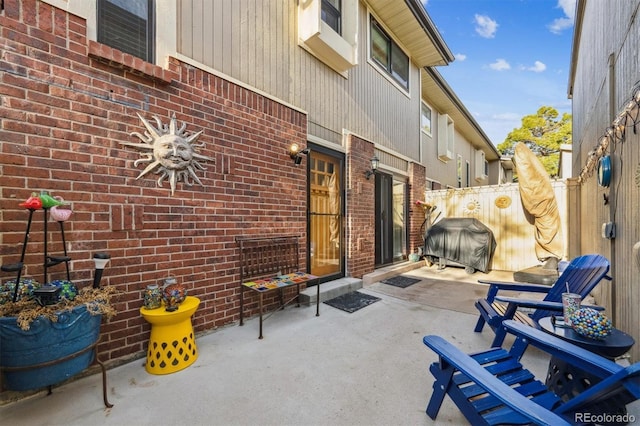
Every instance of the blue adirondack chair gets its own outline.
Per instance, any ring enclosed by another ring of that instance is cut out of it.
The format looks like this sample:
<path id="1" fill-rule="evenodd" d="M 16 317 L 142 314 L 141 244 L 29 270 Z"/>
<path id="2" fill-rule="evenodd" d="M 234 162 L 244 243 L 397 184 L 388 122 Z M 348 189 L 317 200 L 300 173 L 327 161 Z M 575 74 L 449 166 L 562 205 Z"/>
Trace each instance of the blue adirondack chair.
<path id="1" fill-rule="evenodd" d="M 480 280 L 478 282 L 490 285 L 486 298 L 478 300 L 475 305 L 480 312 L 480 316 L 475 327 L 474 332 L 482 332 L 485 322 L 495 331 L 495 337 L 491 346 L 500 346 L 505 338 L 505 330 L 501 325 L 504 320 L 513 319 L 524 324 L 535 326 L 539 319 L 550 316 L 562 311 L 562 293 L 569 292 L 579 294 L 584 299 L 602 279 L 612 280 L 607 274 L 609 270 L 609 261 L 601 255 L 591 254 L 577 257 L 571 261 L 552 286 L 536 284 Z M 500 290 L 517 291 L 523 293 L 528 292 L 547 293 L 542 301 L 502 296 L 497 295 Z M 524 308 L 534 308 L 533 313 L 526 313 L 518 310 L 519 307 Z M 603 307 L 593 307 L 601 311 Z"/>
<path id="2" fill-rule="evenodd" d="M 424 336 L 423 343 L 439 355 L 439 361 L 432 364 L 429 369 L 434 376 L 433 392 L 426 409 L 427 414 L 435 421 L 445 396 L 449 396 L 472 425 L 520 424 L 559 425 L 590 424 L 586 416 L 592 419 L 613 413 L 624 416 L 618 409 L 640 398 L 640 362 L 626 368 L 614 362 L 534 328 L 511 320 L 506 320 L 503 324 L 506 331 L 517 337 L 509 350 L 496 347 L 484 352 L 468 355 L 439 336 Z M 521 358 L 529 344 L 537 347 L 546 352 L 596 376 L 601 379 L 574 397 L 565 401 L 548 388 L 520 363 Z"/>

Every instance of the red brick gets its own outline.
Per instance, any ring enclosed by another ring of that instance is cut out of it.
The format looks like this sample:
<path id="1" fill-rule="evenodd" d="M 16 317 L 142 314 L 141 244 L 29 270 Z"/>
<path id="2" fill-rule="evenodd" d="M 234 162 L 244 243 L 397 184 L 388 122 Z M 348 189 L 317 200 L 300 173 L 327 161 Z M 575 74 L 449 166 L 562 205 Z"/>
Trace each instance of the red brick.
<path id="1" fill-rule="evenodd" d="M 2 188 L 3 196 L 9 191 L 27 197 L 30 188 L 46 187 L 73 201 L 74 208 L 69 235 L 75 253 L 109 250 L 113 256 L 103 280 L 126 291 L 117 319 L 105 326 L 105 349 L 111 359 L 138 353 L 150 329 L 138 314 L 144 282 L 157 282 L 170 271 L 189 286 L 191 294 L 202 296 L 203 306 L 193 319 L 198 331 L 238 321 L 236 236 L 289 232 L 291 228 L 303 229 L 306 222 L 304 170 L 289 164 L 286 149 L 292 140 L 306 143 L 306 116 L 248 90 L 171 59 L 169 70 L 141 61 L 93 41 L 82 42 L 87 27 L 83 19 L 53 8 L 54 39 L 43 33 L 52 31 L 43 18 L 31 37 L 17 30 L 27 26 L 13 18 L 2 17 L 19 37 L 12 44 L 14 53 L 35 45 L 37 53 L 25 61 L 9 60 L 1 65 L 19 68 L 43 81 L 56 83 L 24 89 L 34 82 L 14 75 L 1 86 L 17 111 L 1 110 L 12 118 L 2 122 L 11 144 L 6 162 L 21 164 L 3 164 L 3 182 L 19 189 Z M 155 173 L 136 179 L 147 163 L 133 166 L 141 151 L 119 142 L 141 142 L 129 133 L 146 131 L 136 112 L 155 123 L 151 117 L 157 115 L 165 126 L 174 111 L 190 132 L 205 130 L 199 141 L 206 145 L 197 151 L 216 160 L 200 162 L 208 170 L 195 172 L 205 186 L 178 184 L 173 197 L 166 181 L 158 188 Z M 74 260 L 74 276 L 89 283 L 93 268 L 89 260 Z M 38 271 L 42 247 L 41 239 L 28 258 L 30 271 Z M 6 238 L 19 244 L 23 235 L 12 226 Z M 270 160 L 247 159 L 245 153 L 254 150 L 256 156 Z M 69 50 L 59 41 L 62 36 L 69 40 Z M 111 63 L 90 61 L 85 54 Z M 54 65 L 50 71 L 42 64 Z"/>

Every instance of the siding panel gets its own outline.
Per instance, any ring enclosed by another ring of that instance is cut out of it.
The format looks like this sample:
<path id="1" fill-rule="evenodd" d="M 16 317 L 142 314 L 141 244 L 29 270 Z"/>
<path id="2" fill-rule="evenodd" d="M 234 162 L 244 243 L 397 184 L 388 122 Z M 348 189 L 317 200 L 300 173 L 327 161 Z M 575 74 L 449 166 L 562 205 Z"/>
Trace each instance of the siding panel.
<path id="1" fill-rule="evenodd" d="M 418 68 L 412 65 L 410 72 L 410 96 L 405 95 L 368 62 L 368 14 L 365 4 L 361 3 L 359 14 L 359 28 L 358 65 L 348 72 L 348 79 L 341 76 L 297 44 L 297 2 L 285 0 L 187 0 L 180 3 L 181 18 L 179 32 L 179 52 L 185 55 L 309 112 L 309 120 L 325 133 L 341 134 L 344 128 L 385 147 L 392 149 L 419 161 L 419 116 L 420 88 Z"/>
<path id="2" fill-rule="evenodd" d="M 586 163 L 588 152 L 593 149 L 613 119 L 612 115 L 620 111 L 638 80 L 640 33 L 640 23 L 637 18 L 640 8 L 640 0 L 611 0 L 607 2 L 584 2 L 584 16 L 580 40 L 579 54 L 575 58 L 575 78 L 573 82 L 573 138 L 575 157 L 572 170 L 576 176 Z M 600 287 L 600 297 L 615 325 L 633 336 L 636 341 L 640 341 L 640 312 L 637 308 L 640 303 L 640 270 L 637 259 L 633 258 L 633 248 L 640 240 L 640 189 L 635 183 L 635 173 L 640 164 L 640 135 L 627 128 L 625 142 L 611 145 L 609 152 L 614 160 L 612 184 L 609 188 L 598 187 L 595 175 L 586 179 L 579 187 L 579 208 L 571 210 L 572 216 L 580 215 L 581 234 L 579 251 L 584 252 L 596 252 L 607 256 L 612 262 L 613 283 Z M 610 240 L 601 237 L 601 225 L 610 221 L 616 222 L 617 238 Z M 610 85 L 608 62 L 609 54 L 614 54 L 613 93 L 609 92 Z M 640 361 L 640 346 L 636 345 L 632 350 L 632 361 Z M 609 197 L 609 203 L 604 205 L 604 196 Z"/>

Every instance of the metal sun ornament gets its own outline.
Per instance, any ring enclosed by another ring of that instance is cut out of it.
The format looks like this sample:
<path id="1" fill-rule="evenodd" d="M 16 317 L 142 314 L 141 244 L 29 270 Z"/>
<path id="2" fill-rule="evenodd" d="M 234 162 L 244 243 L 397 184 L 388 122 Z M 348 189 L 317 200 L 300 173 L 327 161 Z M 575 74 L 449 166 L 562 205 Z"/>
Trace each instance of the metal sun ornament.
<path id="1" fill-rule="evenodd" d="M 464 214 L 478 214 L 480 209 L 480 204 L 478 200 L 474 199 L 472 199 L 464 205 L 463 210 Z"/>
<path id="2" fill-rule="evenodd" d="M 137 176 L 136 180 L 152 172 L 160 175 L 157 181 L 157 186 L 161 187 L 164 181 L 168 179 L 171 189 L 171 195 L 174 195 L 177 182 L 183 181 L 187 186 L 192 186 L 194 182 L 204 186 L 196 174 L 196 170 L 206 170 L 198 161 L 213 161 L 213 159 L 197 153 L 194 148 L 204 146 L 204 144 L 195 144 L 196 140 L 203 132 L 202 130 L 196 133 L 191 134 L 185 131 L 186 122 L 179 129 L 175 113 L 171 118 L 168 125 L 162 123 L 158 117 L 154 116 L 157 126 L 155 127 L 139 114 L 137 114 L 147 131 L 143 135 L 138 132 L 132 132 L 130 136 L 136 136 L 144 143 L 119 142 L 123 145 L 129 146 L 140 150 L 141 158 L 134 162 L 135 167 L 143 163 L 148 163 L 144 170 Z"/>

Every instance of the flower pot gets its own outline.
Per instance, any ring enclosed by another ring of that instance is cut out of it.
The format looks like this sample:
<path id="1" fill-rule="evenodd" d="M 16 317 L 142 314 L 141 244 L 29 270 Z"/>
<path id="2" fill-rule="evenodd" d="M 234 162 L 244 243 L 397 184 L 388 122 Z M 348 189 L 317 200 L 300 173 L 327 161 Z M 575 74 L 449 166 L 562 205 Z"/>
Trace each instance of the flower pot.
<path id="1" fill-rule="evenodd" d="M 57 313 L 58 322 L 53 322 L 43 317 L 36 319 L 27 331 L 19 329 L 15 317 L 0 317 L 0 369 L 2 369 L 2 384 L 5 389 L 20 391 L 36 389 L 52 385 L 68 379 L 86 369 L 94 359 L 93 347 L 99 339 L 101 315 L 93 315 L 88 312 L 85 305 L 80 305 L 71 310 Z"/>

